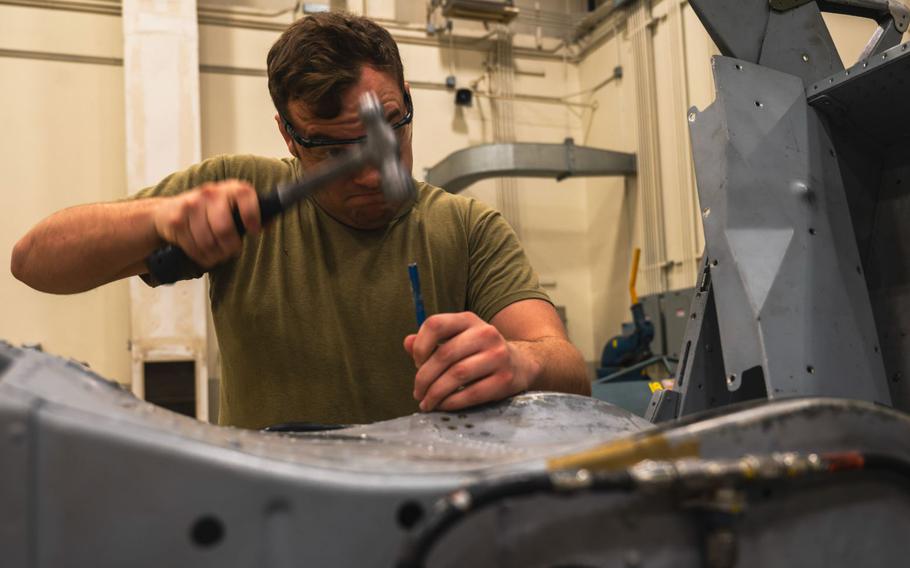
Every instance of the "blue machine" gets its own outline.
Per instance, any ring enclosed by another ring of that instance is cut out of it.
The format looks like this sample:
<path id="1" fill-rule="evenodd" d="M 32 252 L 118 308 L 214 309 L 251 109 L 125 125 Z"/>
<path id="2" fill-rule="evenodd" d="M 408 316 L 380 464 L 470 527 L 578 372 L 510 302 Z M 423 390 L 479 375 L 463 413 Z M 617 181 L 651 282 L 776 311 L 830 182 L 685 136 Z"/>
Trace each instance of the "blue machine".
<path id="1" fill-rule="evenodd" d="M 635 287 L 640 256 L 640 249 L 635 249 L 630 280 L 630 289 L 632 322 L 622 323 L 622 334 L 611 338 L 603 348 L 600 365 L 597 371 L 597 378 L 592 385 L 592 396 L 619 406 L 637 415 L 644 416 L 653 391 L 664 387 L 646 373 L 647 369 L 656 363 L 662 363 L 668 375 L 674 371 L 676 361 L 662 354 L 656 356 L 652 353 L 651 344 L 655 336 L 655 327 L 645 314 L 644 307 L 638 298 Z"/>
<path id="2" fill-rule="evenodd" d="M 654 325 L 646 317 L 643 306 L 639 301 L 630 306 L 633 318 L 632 323 L 623 323 L 623 333 L 610 339 L 606 344 L 602 352 L 601 361 L 597 373 L 598 377 L 605 377 L 621 371 L 626 368 L 646 360 L 652 357 L 651 346 L 655 334 Z"/>

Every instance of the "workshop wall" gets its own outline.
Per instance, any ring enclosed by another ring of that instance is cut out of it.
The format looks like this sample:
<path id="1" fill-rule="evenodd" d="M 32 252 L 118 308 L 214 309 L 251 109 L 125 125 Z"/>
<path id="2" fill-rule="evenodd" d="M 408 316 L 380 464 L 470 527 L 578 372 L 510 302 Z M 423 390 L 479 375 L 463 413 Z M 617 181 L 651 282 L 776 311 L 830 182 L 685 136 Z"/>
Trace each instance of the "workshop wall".
<path id="1" fill-rule="evenodd" d="M 713 87 L 708 60 L 715 47 L 686 3 L 676 9 L 670 0 L 655 3 L 645 26 L 620 14 L 602 24 L 601 29 L 592 33 L 593 37 L 579 69 L 582 90 L 595 86 L 619 66 L 624 74 L 591 95 L 598 107 L 585 118 L 584 143 L 639 154 L 639 176 L 627 179 L 587 179 L 588 210 L 589 264 L 592 270 L 592 309 L 594 325 L 592 342 L 599 350 L 609 338 L 619 333 L 621 322 L 630 320 L 628 288 L 632 248 L 643 248 L 638 284 L 639 295 L 693 286 L 697 271 L 697 258 L 704 248 L 684 115 L 691 104 L 704 108 L 713 98 Z M 657 93 L 653 112 L 647 115 L 657 143 L 650 155 L 639 147 L 643 132 L 642 118 L 647 102 L 641 92 L 642 55 L 635 52 L 642 47 L 641 39 L 650 43 L 652 67 L 649 88 Z M 660 214 L 642 205 L 646 179 L 652 179 L 658 186 L 652 189 Z M 659 230 L 664 252 L 649 249 L 645 230 Z"/>
<path id="2" fill-rule="evenodd" d="M 0 95 L 0 166 L 4 175 L 4 202 L 10 214 L 0 228 L 0 263 L 7 267 L 13 243 L 36 222 L 57 209 L 82 203 L 118 199 L 127 194 L 123 146 L 124 120 L 121 23 L 115 9 L 98 8 L 95 13 L 14 5 L 0 1 L 0 72 L 8 85 Z M 635 33 L 647 33 L 652 40 L 658 152 L 651 164 L 658 176 L 663 218 L 665 277 L 653 262 L 644 267 L 640 293 L 690 286 L 703 243 L 692 184 L 685 173 L 690 167 L 683 108 L 693 105 L 704 108 L 713 98 L 708 57 L 715 48 L 686 4 L 677 10 L 669 0 L 655 1 L 647 28 L 631 30 L 625 18 L 611 18 L 601 25 L 578 63 L 520 49 L 515 58 L 514 92 L 552 100 L 514 101 L 515 136 L 518 141 L 559 142 L 571 135 L 579 144 L 638 153 L 642 97 L 636 90 Z M 603 343 L 628 316 L 628 276 L 631 248 L 644 242 L 646 216 L 639 205 L 639 179 L 599 178 L 584 180 L 518 180 L 520 229 L 527 252 L 556 303 L 567 306 L 570 336 L 590 362 L 597 359 Z M 243 27 L 205 24 L 200 26 L 202 156 L 231 152 L 285 156 L 286 150 L 276 131 L 263 74 L 265 54 L 278 33 L 268 25 Z M 41 342 L 45 350 L 86 361 L 102 375 L 129 382 L 129 302 L 126 282 L 114 283 L 75 297 L 57 297 L 31 291 L 4 271 L 0 276 L 4 313 L 0 320 L 0 338 L 17 343 Z M 472 107 L 455 107 L 452 93 L 441 86 L 450 72 L 462 87 L 484 74 L 487 52 L 480 43 L 452 49 L 427 38 L 417 25 L 389 24 L 400 43 L 415 102 L 415 176 L 457 149 L 494 140 L 491 100 L 480 95 Z M 844 58 L 854 60 L 872 31 L 872 23 L 845 17 L 831 17 L 832 32 Z M 496 181 L 474 185 L 468 193 L 497 206 Z M 369 2 L 384 17 L 395 17 L 399 1 Z M 624 76 L 592 92 L 583 92 L 603 82 L 621 64 Z M 563 105 L 554 99 L 581 92 L 570 100 L 582 105 Z"/>
<path id="3" fill-rule="evenodd" d="M 83 203 L 114 200 L 125 196 L 123 73 L 117 62 L 122 50 L 119 18 L 80 13 L 0 6 L 0 76 L 4 77 L 0 103 L 0 163 L 5 219 L 0 226 L 0 295 L 2 302 L 0 338 L 15 343 L 40 343 L 45 350 L 87 362 L 101 374 L 123 381 L 129 378 L 129 359 L 127 341 L 129 336 L 128 287 L 124 280 L 75 297 L 53 296 L 32 291 L 9 274 L 10 253 L 15 241 L 40 219 L 59 209 Z M 67 60 L 35 59 L 36 55 L 52 53 L 69 55 Z"/>

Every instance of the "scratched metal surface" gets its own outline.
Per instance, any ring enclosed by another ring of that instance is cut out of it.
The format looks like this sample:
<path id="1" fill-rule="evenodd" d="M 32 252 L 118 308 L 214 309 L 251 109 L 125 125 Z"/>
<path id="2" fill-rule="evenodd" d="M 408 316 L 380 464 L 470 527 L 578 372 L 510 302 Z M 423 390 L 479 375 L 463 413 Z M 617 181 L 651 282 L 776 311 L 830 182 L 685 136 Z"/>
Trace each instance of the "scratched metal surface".
<path id="1" fill-rule="evenodd" d="M 588 397 L 555 393 L 528 393 L 494 405 L 453 413 L 416 414 L 388 421 L 325 432 L 292 435 L 261 432 L 206 424 L 143 402 L 127 391 L 74 362 L 38 352 L 13 348 L 0 343 L 0 355 L 9 361 L 7 370 L 0 375 L 0 398 L 12 396 L 29 400 L 31 424 L 64 422 L 71 428 L 95 428 L 106 435 L 172 446 L 175 451 L 213 451 L 233 460 L 248 461 L 258 458 L 302 466 L 312 474 L 318 470 L 333 470 L 337 480 L 337 473 L 412 477 L 416 475 L 473 476 L 541 468 L 543 459 L 594 446 L 608 440 L 652 427 L 647 421 L 620 408 Z"/>

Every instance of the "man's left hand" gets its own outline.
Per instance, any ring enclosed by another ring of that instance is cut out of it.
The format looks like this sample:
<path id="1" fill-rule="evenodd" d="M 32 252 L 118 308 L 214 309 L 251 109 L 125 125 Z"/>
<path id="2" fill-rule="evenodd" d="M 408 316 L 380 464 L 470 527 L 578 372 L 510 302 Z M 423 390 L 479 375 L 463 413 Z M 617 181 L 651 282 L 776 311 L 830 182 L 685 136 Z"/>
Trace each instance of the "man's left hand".
<path id="1" fill-rule="evenodd" d="M 404 341 L 404 347 L 412 357 L 418 369 L 415 380 L 414 398 L 419 401 L 421 411 L 444 410 L 450 411 L 502 399 L 529 389 L 537 363 L 516 345 L 506 340 L 497 328 L 470 312 L 435 314 L 424 322 L 417 334 L 408 335 Z"/>

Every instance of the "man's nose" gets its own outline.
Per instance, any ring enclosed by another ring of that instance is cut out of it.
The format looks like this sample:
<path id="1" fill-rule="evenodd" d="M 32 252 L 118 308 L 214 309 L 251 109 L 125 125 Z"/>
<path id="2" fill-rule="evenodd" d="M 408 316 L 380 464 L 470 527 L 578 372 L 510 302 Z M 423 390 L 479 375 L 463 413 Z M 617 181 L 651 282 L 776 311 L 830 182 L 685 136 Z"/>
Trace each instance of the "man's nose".
<path id="1" fill-rule="evenodd" d="M 360 186 L 367 188 L 374 189 L 380 186 L 381 179 L 379 170 L 373 167 L 367 166 L 361 170 L 353 179 L 354 183 Z"/>

